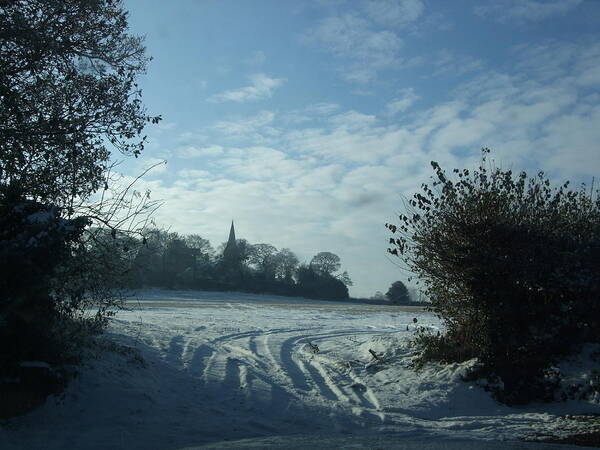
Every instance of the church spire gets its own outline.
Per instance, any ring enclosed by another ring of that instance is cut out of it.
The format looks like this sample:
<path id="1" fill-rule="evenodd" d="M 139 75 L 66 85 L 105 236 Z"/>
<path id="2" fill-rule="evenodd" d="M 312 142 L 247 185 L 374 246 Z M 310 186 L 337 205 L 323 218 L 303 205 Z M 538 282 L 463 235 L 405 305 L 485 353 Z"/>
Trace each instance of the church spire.
<path id="1" fill-rule="evenodd" d="M 223 256 L 226 264 L 231 265 L 237 266 L 239 263 L 239 252 L 236 240 L 234 224 L 232 220 L 228 241 L 223 252 Z"/>
<path id="2" fill-rule="evenodd" d="M 234 225 L 233 219 L 232 221 L 229 236 L 228 242 L 228 246 L 231 245 L 236 245 L 236 241 Z"/>

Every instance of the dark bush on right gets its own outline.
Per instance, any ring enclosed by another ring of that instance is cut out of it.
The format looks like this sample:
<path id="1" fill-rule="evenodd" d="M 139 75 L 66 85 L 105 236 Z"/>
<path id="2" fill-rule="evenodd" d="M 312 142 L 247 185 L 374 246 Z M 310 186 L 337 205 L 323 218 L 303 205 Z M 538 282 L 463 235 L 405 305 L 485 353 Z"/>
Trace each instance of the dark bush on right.
<path id="1" fill-rule="evenodd" d="M 447 330 L 441 336 L 420 336 L 424 357 L 447 362 L 478 358 L 480 365 L 474 376 L 498 380 L 495 396 L 503 402 L 512 404 L 551 399 L 557 380 L 550 367 L 557 358 L 577 350 L 584 342 L 600 342 L 600 201 L 597 194 L 584 189 L 570 191 L 568 183 L 553 189 L 542 171 L 534 177 L 486 167 L 488 150 L 484 148 L 482 164 L 476 171 L 454 169 L 455 180 L 451 179 L 436 162 L 431 162 L 436 174 L 432 186 L 422 185 L 423 191 L 409 200 L 406 215 L 401 215 L 399 225 L 386 224 L 394 235 L 389 252 L 403 258 L 407 266 L 426 286 L 425 294 L 432 300 L 431 309 L 441 317 Z"/>

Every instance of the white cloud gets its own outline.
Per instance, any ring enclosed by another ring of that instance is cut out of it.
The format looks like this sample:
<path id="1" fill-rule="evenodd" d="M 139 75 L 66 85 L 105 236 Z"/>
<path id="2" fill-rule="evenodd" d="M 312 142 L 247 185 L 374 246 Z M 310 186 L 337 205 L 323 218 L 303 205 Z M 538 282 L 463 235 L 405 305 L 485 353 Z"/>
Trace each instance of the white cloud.
<path id="1" fill-rule="evenodd" d="M 337 121 L 333 122 L 329 128 L 308 128 L 290 132 L 285 135 L 285 147 L 295 152 L 313 156 L 323 161 L 338 162 L 346 164 L 365 163 L 373 164 L 397 151 L 406 137 L 406 130 L 399 128 L 387 128 L 376 126 L 374 116 L 362 115 L 366 118 L 364 122 L 359 119 L 360 114 L 351 111 L 337 117 Z"/>
<path id="2" fill-rule="evenodd" d="M 317 190 L 321 192 L 331 192 L 336 189 L 340 178 L 342 177 L 346 170 L 344 166 L 336 163 L 323 165 L 317 165 L 313 159 L 312 164 L 312 170 L 303 172 L 303 173 L 293 181 L 293 186 L 301 192 L 308 190 L 312 191 Z M 311 161 L 309 157 L 306 161 Z"/>
<path id="3" fill-rule="evenodd" d="M 273 92 L 284 84 L 287 79 L 281 78 L 271 78 L 264 74 L 258 73 L 259 74 L 254 74 L 249 77 L 251 85 L 236 89 L 223 92 L 212 96 L 208 98 L 208 101 L 214 103 L 221 103 L 231 101 L 240 103 L 250 101 L 260 100 L 272 97 Z"/>
<path id="4" fill-rule="evenodd" d="M 222 155 L 223 151 L 223 147 L 218 145 L 214 145 L 203 147 L 198 147 L 189 145 L 191 146 L 186 146 L 176 151 L 177 156 L 181 158 L 188 159 L 202 157 L 214 157 Z"/>
<path id="5" fill-rule="evenodd" d="M 304 41 L 332 54 L 338 59 L 343 61 L 343 66 L 337 69 L 346 81 L 363 85 L 372 82 L 384 70 L 411 67 L 422 62 L 420 57 L 404 58 L 399 54 L 404 42 L 397 32 L 401 29 L 411 25 L 407 33 L 413 33 L 417 30 L 416 21 L 421 18 L 425 8 L 423 0 L 369 0 L 361 2 L 348 2 L 345 12 L 332 15 L 319 21 L 317 25 L 304 34 Z M 337 11 L 343 10 L 338 4 Z"/>
<path id="6" fill-rule="evenodd" d="M 353 110 L 330 117 L 329 122 L 335 125 L 336 127 L 346 129 L 362 129 L 370 126 L 374 124 L 377 120 L 375 116 L 371 115 L 363 114 Z"/>
<path id="7" fill-rule="evenodd" d="M 283 116 L 283 120 L 288 123 L 297 125 L 317 119 L 321 119 L 323 116 L 327 116 L 338 110 L 340 106 L 336 104 L 324 102 L 314 103 L 301 109 L 293 110 L 287 113 Z"/>
<path id="8" fill-rule="evenodd" d="M 600 44 L 594 41 L 587 42 L 583 44 L 567 43 L 554 40 L 549 40 L 545 42 L 533 45 L 522 45 L 515 48 L 514 53 L 518 60 L 518 70 L 532 74 L 541 81 L 550 82 L 559 78 L 570 80 L 574 84 L 591 87 L 600 85 Z"/>
<path id="9" fill-rule="evenodd" d="M 324 115 L 328 115 L 338 110 L 341 107 L 337 104 L 330 103 L 324 102 L 320 102 L 307 106 L 304 111 L 311 114 Z"/>
<path id="10" fill-rule="evenodd" d="M 495 130 L 492 123 L 484 118 L 480 117 L 471 117 L 466 119 L 454 119 L 433 134 L 431 138 L 431 146 L 432 150 L 439 154 L 448 152 L 456 148 L 461 148 L 472 149 L 481 146 L 485 146 L 485 137 Z"/>
<path id="11" fill-rule="evenodd" d="M 169 131 L 175 129 L 177 126 L 177 124 L 173 122 L 160 121 L 156 127 L 158 130 L 163 131 Z"/>
<path id="12" fill-rule="evenodd" d="M 424 3 L 420 0 L 369 0 L 365 5 L 365 9 L 370 18 L 374 21 L 379 24 L 390 26 L 402 26 L 415 21 L 420 17 L 424 10 Z"/>
<path id="13" fill-rule="evenodd" d="M 183 169 L 177 172 L 177 174 L 180 177 L 186 179 L 194 179 L 196 180 L 201 179 L 212 178 L 212 174 L 208 171 L 204 170 L 192 169 Z"/>
<path id="14" fill-rule="evenodd" d="M 167 162 L 164 158 L 150 157 L 146 157 L 142 160 L 139 160 L 137 167 L 138 172 L 141 173 L 147 171 L 146 176 L 155 176 L 167 173 Z"/>
<path id="15" fill-rule="evenodd" d="M 252 117 L 236 120 L 224 120 L 216 122 L 213 128 L 217 131 L 224 135 L 232 137 L 238 137 L 248 135 L 257 135 L 255 134 L 262 131 L 271 134 L 274 132 L 272 128 L 268 127 L 273 121 L 275 117 L 275 112 L 264 110 Z"/>
<path id="16" fill-rule="evenodd" d="M 262 64 L 267 60 L 266 55 L 263 51 L 259 50 L 254 52 L 249 56 L 244 61 L 247 65 L 254 66 Z"/>
<path id="17" fill-rule="evenodd" d="M 434 76 L 447 75 L 460 76 L 472 72 L 480 71 L 484 65 L 482 61 L 471 56 L 458 54 L 448 49 L 441 49 L 433 59 L 433 63 L 436 69 L 433 73 Z"/>
<path id="18" fill-rule="evenodd" d="M 379 59 L 386 60 L 392 57 L 402 44 L 399 38 L 395 34 L 388 31 L 376 31 L 371 29 L 367 21 L 353 14 L 347 13 L 340 16 L 325 18 L 313 32 L 309 39 L 321 44 L 339 57 L 357 57 L 361 59 Z"/>
<path id="19" fill-rule="evenodd" d="M 564 14 L 577 7 L 583 0 L 492 0 L 485 3 L 476 5 L 474 9 L 476 14 L 483 16 L 491 16 L 500 21 L 507 22 L 513 21 L 522 22 L 530 22 L 541 21 L 550 17 Z"/>
<path id="20" fill-rule="evenodd" d="M 351 63 L 342 70 L 343 77 L 349 81 L 360 83 L 367 83 L 375 77 L 378 71 L 400 63 L 398 52 L 402 46 L 402 41 L 394 32 L 387 30 L 377 30 L 372 27 L 370 22 L 353 13 L 348 13 L 328 18 L 321 21 L 317 27 L 305 34 L 305 41 L 333 53 L 336 57 L 347 60 Z"/>
<path id="21" fill-rule="evenodd" d="M 303 173 L 310 168 L 310 164 L 305 161 L 289 158 L 287 154 L 279 150 L 267 147 L 259 147 L 233 148 L 228 151 L 225 157 L 219 161 L 219 166 L 228 174 L 237 179 L 252 180 L 266 180 L 277 181 L 281 183 L 287 183 Z"/>
<path id="22" fill-rule="evenodd" d="M 393 115 L 403 112 L 411 107 L 419 98 L 415 93 L 413 88 L 407 88 L 400 90 L 400 96 L 395 98 L 386 105 L 386 109 L 388 114 Z"/>
<path id="23" fill-rule="evenodd" d="M 548 158 L 546 164 L 551 170 L 563 173 L 567 179 L 582 174 L 588 174 L 589 178 L 585 181 L 590 181 L 591 176 L 597 176 L 600 166 L 600 152 L 597 144 L 600 140 L 600 107 L 596 99 L 595 104 L 588 109 L 564 115 L 558 116 L 546 124 L 543 128 L 543 136 L 539 141 L 539 146 L 543 148 Z"/>

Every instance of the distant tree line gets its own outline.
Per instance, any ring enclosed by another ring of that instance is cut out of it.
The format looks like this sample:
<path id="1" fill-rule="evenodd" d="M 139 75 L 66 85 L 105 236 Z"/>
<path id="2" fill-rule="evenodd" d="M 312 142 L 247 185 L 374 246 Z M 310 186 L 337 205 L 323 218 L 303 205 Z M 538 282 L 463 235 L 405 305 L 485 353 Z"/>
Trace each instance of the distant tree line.
<path id="1" fill-rule="evenodd" d="M 236 239 L 234 249 L 228 249 L 226 241 L 215 249 L 208 240 L 196 234 L 185 235 L 152 228 L 139 239 L 126 235 L 105 233 L 104 237 L 97 240 L 96 254 L 103 254 L 105 258 L 115 258 L 115 264 L 123 264 L 124 256 L 128 254 L 121 276 L 113 280 L 114 285 L 134 288 L 147 287 L 160 287 L 172 289 L 235 290 L 248 292 L 338 300 L 349 299 L 348 288 L 352 282 L 347 272 L 342 270 L 339 256 L 330 252 L 319 252 L 307 263 L 301 263 L 298 257 L 288 248 L 279 249 L 268 243 L 251 244 L 246 239 Z"/>
<path id="2" fill-rule="evenodd" d="M 376 291 L 374 295 L 365 300 L 380 302 L 388 302 L 392 305 L 404 306 L 408 305 L 413 306 L 421 306 L 425 307 L 430 306 L 430 302 L 420 289 L 406 287 L 403 281 L 398 280 L 393 282 L 389 288 L 384 294 L 382 291 Z"/>

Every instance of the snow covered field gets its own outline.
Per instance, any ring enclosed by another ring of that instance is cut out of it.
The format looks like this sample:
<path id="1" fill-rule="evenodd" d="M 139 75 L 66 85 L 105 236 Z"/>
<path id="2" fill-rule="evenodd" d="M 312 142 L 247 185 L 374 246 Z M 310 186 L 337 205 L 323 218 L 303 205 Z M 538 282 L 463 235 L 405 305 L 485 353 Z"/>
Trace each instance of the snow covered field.
<path id="1" fill-rule="evenodd" d="M 564 434 L 588 429 L 588 424 L 557 417 L 567 413 L 600 412 L 599 405 L 583 401 L 511 408 L 498 404 L 479 387 L 458 380 L 469 364 L 425 368 L 416 374 L 409 366 L 412 353 L 408 343 L 417 317 L 418 325 L 439 328 L 439 321 L 429 313 L 392 307 L 225 293 L 145 291 L 129 304 L 134 310 L 120 313 L 110 327 L 110 338 L 120 344 L 85 363 L 85 367 L 63 395 L 49 398 L 46 404 L 28 415 L 0 425 L 0 449 L 163 449 L 206 448 L 401 448 L 412 449 L 557 448 L 566 449 L 572 446 L 526 443 L 517 439 L 538 434 Z"/>

